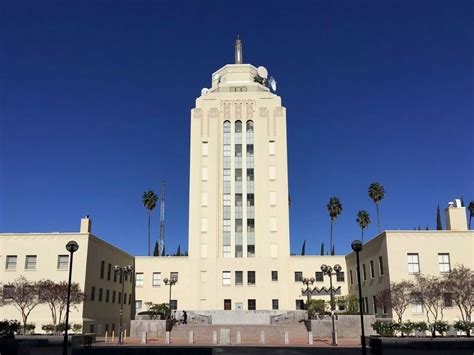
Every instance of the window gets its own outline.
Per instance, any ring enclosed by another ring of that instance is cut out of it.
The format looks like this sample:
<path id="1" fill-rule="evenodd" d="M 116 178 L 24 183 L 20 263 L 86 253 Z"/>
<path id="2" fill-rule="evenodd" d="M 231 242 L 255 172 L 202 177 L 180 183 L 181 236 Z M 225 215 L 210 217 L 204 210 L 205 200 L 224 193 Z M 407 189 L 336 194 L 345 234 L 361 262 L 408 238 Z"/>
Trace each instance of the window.
<path id="1" fill-rule="evenodd" d="M 362 265 L 363 273 L 363 281 L 366 281 L 367 277 L 366 272 L 366 265 L 364 264 Z"/>
<path id="2" fill-rule="evenodd" d="M 275 206 L 276 205 L 276 201 L 277 197 L 276 196 L 276 192 L 274 191 L 270 191 L 269 196 L 270 204 L 271 206 Z"/>
<path id="3" fill-rule="evenodd" d="M 377 307 L 376 296 L 372 296 L 373 307 L 374 311 L 374 315 L 378 314 L 377 313 Z"/>
<path id="4" fill-rule="evenodd" d="M 412 313 L 423 313 L 423 305 L 421 300 L 419 296 L 417 295 L 413 295 L 411 302 L 411 309 Z M 385 314 L 385 309 L 384 312 Z"/>
<path id="5" fill-rule="evenodd" d="M 144 276 L 143 273 L 136 273 L 135 276 L 135 283 L 136 287 L 143 287 L 144 280 Z"/>
<path id="6" fill-rule="evenodd" d="M 270 167 L 269 168 L 269 179 L 271 180 L 275 180 L 276 178 L 276 167 L 272 166 Z"/>
<path id="7" fill-rule="evenodd" d="M 115 272 L 114 271 L 113 282 L 116 282 L 117 280 L 117 273 Z"/>
<path id="8" fill-rule="evenodd" d="M 208 204 L 208 193 L 206 192 L 202 192 L 201 195 L 201 206 L 207 206 Z"/>
<path id="9" fill-rule="evenodd" d="M 247 274 L 247 284 L 250 285 L 255 285 L 256 281 L 256 276 L 255 271 L 248 271 Z"/>
<path id="10" fill-rule="evenodd" d="M 324 280 L 324 276 L 323 272 L 319 271 L 316 271 L 315 274 L 315 281 L 318 282 L 323 282 Z"/>
<path id="11" fill-rule="evenodd" d="M 173 310 L 177 310 L 178 305 L 178 301 L 176 300 L 171 300 L 170 305 L 170 309 Z"/>
<path id="12" fill-rule="evenodd" d="M 61 270 L 66 270 L 68 269 L 69 257 L 68 255 L 58 255 L 57 268 Z"/>
<path id="13" fill-rule="evenodd" d="M 207 218 L 201 218 L 201 232 L 207 232 L 208 226 L 208 222 Z"/>
<path id="14" fill-rule="evenodd" d="M 128 281 L 128 273 L 124 273 L 125 282 L 126 281 Z M 131 280 L 133 279 L 131 278 L 130 278 Z"/>
<path id="15" fill-rule="evenodd" d="M 298 271 L 294 273 L 294 281 L 297 282 L 301 282 L 303 278 L 303 273 L 299 271 Z"/>
<path id="16" fill-rule="evenodd" d="M 368 314 L 369 314 L 369 308 L 368 297 L 366 297 L 364 298 L 365 302 L 364 301 L 365 308 L 364 306 L 365 310 L 365 313 Z"/>
<path id="17" fill-rule="evenodd" d="M 374 271 L 374 267 L 373 260 L 370 260 L 370 273 L 371 279 L 374 279 L 375 277 Z"/>
<path id="18" fill-rule="evenodd" d="M 235 271 L 235 285 L 243 285 L 243 271 Z"/>
<path id="19" fill-rule="evenodd" d="M 105 261 L 101 261 L 100 274 L 100 278 L 102 279 L 104 278 L 105 266 Z"/>
<path id="20" fill-rule="evenodd" d="M 304 300 L 296 300 L 296 310 L 304 310 L 305 308 Z"/>
<path id="21" fill-rule="evenodd" d="M 6 258 L 6 269 L 9 270 L 15 270 L 16 268 L 17 260 L 17 256 L 15 255 L 8 255 Z"/>
<path id="22" fill-rule="evenodd" d="M 108 288 L 106 291 L 105 303 L 106 301 L 108 304 L 110 296 L 110 291 Z"/>
<path id="23" fill-rule="evenodd" d="M 107 274 L 107 280 L 110 281 L 111 279 L 111 271 L 112 271 L 111 267 L 112 267 L 110 263 L 108 263 Z"/>
<path id="24" fill-rule="evenodd" d="M 142 308 L 142 300 L 136 300 L 135 303 L 135 307 L 138 314 L 139 310 L 140 312 Z"/>
<path id="25" fill-rule="evenodd" d="M 419 263 L 419 254 L 409 253 L 407 254 L 408 262 L 408 272 L 414 274 L 414 273 L 418 273 L 420 272 Z"/>
<path id="26" fill-rule="evenodd" d="M 379 275 L 382 276 L 384 275 L 384 271 L 383 264 L 382 256 L 379 256 Z"/>
<path id="27" fill-rule="evenodd" d="M 116 291 L 113 291 L 112 294 L 112 303 L 115 303 L 116 295 Z"/>
<path id="28" fill-rule="evenodd" d="M 345 281 L 344 272 L 340 271 L 342 272 L 337 272 L 336 274 L 336 278 L 337 282 L 343 282 Z"/>
<path id="29" fill-rule="evenodd" d="M 385 303 L 382 305 L 383 309 L 383 314 L 386 315 L 387 313 L 387 306 Z"/>
<path id="30" fill-rule="evenodd" d="M 453 293 L 443 293 L 443 300 L 445 307 L 453 307 L 452 294 Z"/>
<path id="31" fill-rule="evenodd" d="M 25 269 L 30 270 L 34 270 L 36 269 L 36 265 L 37 257 L 36 255 L 27 255 L 25 261 Z"/>
<path id="32" fill-rule="evenodd" d="M 230 310 L 232 309 L 231 304 L 232 300 L 231 302 L 231 299 L 224 299 L 224 310 Z"/>
<path id="33" fill-rule="evenodd" d="M 441 273 L 445 273 L 450 272 L 450 260 L 449 253 L 439 253 L 438 256 L 439 266 L 439 270 Z"/>
<path id="34" fill-rule="evenodd" d="M 123 302 L 125 306 L 127 303 L 127 293 L 124 293 L 123 296 Z"/>
<path id="35" fill-rule="evenodd" d="M 278 281 L 278 271 L 271 271 L 271 280 L 274 281 Z"/>
<path id="36" fill-rule="evenodd" d="M 121 292 L 118 292 L 118 298 L 117 302 L 120 304 L 122 301 L 121 302 L 122 298 L 121 295 L 122 297 Z"/>
<path id="37" fill-rule="evenodd" d="M 223 286 L 230 286 L 231 284 L 231 272 L 229 271 L 223 271 L 222 274 L 222 282 Z"/>
<path id="38" fill-rule="evenodd" d="M 269 155 L 275 155 L 275 142 L 273 141 L 269 141 Z"/>
<path id="39" fill-rule="evenodd" d="M 128 303 L 130 306 L 132 299 L 132 295 L 130 292 L 128 299 Z"/>
<path id="40" fill-rule="evenodd" d="M 208 154 L 208 142 L 203 142 L 202 145 L 202 154 L 203 156 L 207 156 Z"/>
<path id="41" fill-rule="evenodd" d="M 351 269 L 350 272 L 350 284 L 353 285 L 353 274 Z"/>
<path id="42" fill-rule="evenodd" d="M 207 181 L 208 179 L 208 168 L 206 167 L 202 167 L 202 179 L 203 181 Z"/>
<path id="43" fill-rule="evenodd" d="M 161 283 L 161 273 L 159 272 L 153 272 L 152 279 L 152 286 L 155 287 L 159 287 Z"/>
<path id="44" fill-rule="evenodd" d="M 109 324 L 106 323 L 105 326 L 105 333 L 107 334 L 109 330 Z"/>
<path id="45" fill-rule="evenodd" d="M 272 310 L 278 310 L 279 308 L 279 300 L 277 299 L 272 299 Z"/>
<path id="46" fill-rule="evenodd" d="M 254 299 L 248 299 L 248 310 L 256 310 L 256 300 Z"/>
<path id="47" fill-rule="evenodd" d="M 99 288 L 99 292 L 98 301 L 101 302 L 102 302 L 103 294 L 103 289 L 101 288 Z"/>
<path id="48" fill-rule="evenodd" d="M 170 279 L 178 281 L 178 272 L 171 272 L 170 275 Z"/>
<path id="49" fill-rule="evenodd" d="M 270 220 L 270 229 L 272 232 L 276 232 L 277 230 L 277 221 L 275 217 L 271 217 Z"/>
<path id="50" fill-rule="evenodd" d="M 91 298 L 90 296 L 91 301 L 94 301 L 95 299 L 95 292 L 96 288 L 94 287 L 93 287 L 91 289 Z"/>

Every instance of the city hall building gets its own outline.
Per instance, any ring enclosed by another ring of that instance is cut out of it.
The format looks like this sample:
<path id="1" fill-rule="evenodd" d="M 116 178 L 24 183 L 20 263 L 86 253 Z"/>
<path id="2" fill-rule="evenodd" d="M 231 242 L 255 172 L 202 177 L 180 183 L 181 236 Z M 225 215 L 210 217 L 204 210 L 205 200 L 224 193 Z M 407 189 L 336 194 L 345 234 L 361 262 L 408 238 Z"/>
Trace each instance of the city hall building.
<path id="1" fill-rule="evenodd" d="M 162 280 L 172 278 L 178 281 L 171 287 L 171 305 L 173 309 L 192 311 L 197 314 L 213 311 L 266 311 L 276 314 L 301 309 L 306 298 L 302 293 L 302 277 L 315 277 L 313 298 L 329 300 L 329 278 L 320 271 L 320 265 L 341 265 L 342 271 L 334 275 L 333 282 L 336 296 L 352 294 L 358 295 L 354 253 L 330 256 L 291 256 L 290 252 L 286 122 L 286 110 L 275 90 L 276 84 L 265 68 L 243 63 L 241 45 L 237 40 L 235 63 L 224 66 L 212 74 L 210 88 L 202 90 L 191 113 L 188 256 L 166 257 L 131 256 L 93 235 L 89 218 L 82 218 L 80 233 L 0 234 L 0 284 L 6 284 L 21 275 L 32 280 L 48 279 L 67 281 L 67 257 L 64 246 L 72 238 L 81 245 L 74 258 L 74 279 L 86 293 L 87 299 L 71 312 L 71 323 L 82 323 L 84 330 L 100 333 L 117 329 L 120 297 L 125 297 L 125 324 L 138 312 L 146 309 L 146 302 L 163 303 L 169 301 L 170 289 Z M 384 231 L 366 243 L 361 253 L 362 285 L 365 312 L 382 317 L 395 317 L 389 307 L 377 307 L 374 300 L 377 293 L 389 287 L 390 282 L 413 279 L 417 273 L 441 275 L 460 263 L 473 270 L 474 231 L 468 231 L 465 207 L 454 205 L 446 209 L 447 231 Z M 37 324 L 36 332 L 41 329 L 41 325 L 51 323 L 49 307 L 41 305 L 31 312 L 30 321 Z M 110 270 L 115 265 L 133 265 L 135 272 L 133 280 L 116 280 Z M 0 308 L 2 318 L 21 319 L 19 312 L 10 305 Z M 416 320 L 425 317 L 415 302 L 405 315 L 406 319 Z M 458 320 L 457 306 L 451 305 L 445 312 L 445 321 Z M 121 281 L 125 283 L 125 293 L 120 295 Z"/>

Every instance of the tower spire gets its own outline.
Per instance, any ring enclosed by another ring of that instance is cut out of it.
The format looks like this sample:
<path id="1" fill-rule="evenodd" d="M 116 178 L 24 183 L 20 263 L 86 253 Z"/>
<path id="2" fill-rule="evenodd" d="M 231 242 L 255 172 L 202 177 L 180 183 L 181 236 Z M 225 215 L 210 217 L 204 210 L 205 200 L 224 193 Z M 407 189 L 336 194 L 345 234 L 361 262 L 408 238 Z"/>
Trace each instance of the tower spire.
<path id="1" fill-rule="evenodd" d="M 242 42 L 240 39 L 238 34 L 235 43 L 235 64 L 242 64 L 243 62 L 243 55 L 242 46 Z"/>

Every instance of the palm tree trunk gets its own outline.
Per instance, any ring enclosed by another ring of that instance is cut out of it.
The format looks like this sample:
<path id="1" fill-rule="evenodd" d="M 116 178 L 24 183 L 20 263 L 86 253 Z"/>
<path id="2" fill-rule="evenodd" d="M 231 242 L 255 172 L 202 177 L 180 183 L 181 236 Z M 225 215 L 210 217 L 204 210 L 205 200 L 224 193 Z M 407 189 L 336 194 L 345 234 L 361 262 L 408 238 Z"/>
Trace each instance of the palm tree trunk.
<path id="1" fill-rule="evenodd" d="M 149 209 L 148 218 L 148 256 L 150 256 L 150 222 L 151 216 L 151 212 Z"/>
<path id="2" fill-rule="evenodd" d="M 364 228 L 361 228 L 361 235 L 362 241 L 361 239 L 363 245 L 364 239 Z"/>
<path id="3" fill-rule="evenodd" d="M 380 232 L 380 226 L 379 211 L 379 205 L 377 201 L 376 206 L 377 217 L 378 229 L 379 234 Z"/>
<path id="4" fill-rule="evenodd" d="M 331 217 L 330 235 L 330 239 L 329 254 L 332 250 L 333 244 L 333 221 Z"/>
<path id="5" fill-rule="evenodd" d="M 468 228 L 470 231 L 471 227 L 471 221 L 473 216 L 471 213 L 469 219 L 469 224 Z"/>

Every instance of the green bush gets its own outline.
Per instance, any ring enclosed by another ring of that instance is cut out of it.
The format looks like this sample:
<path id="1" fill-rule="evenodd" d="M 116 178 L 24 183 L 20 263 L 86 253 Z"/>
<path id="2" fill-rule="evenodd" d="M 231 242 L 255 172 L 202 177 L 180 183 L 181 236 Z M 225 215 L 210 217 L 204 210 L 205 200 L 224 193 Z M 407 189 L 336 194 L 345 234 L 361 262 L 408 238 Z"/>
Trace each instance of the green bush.
<path id="1" fill-rule="evenodd" d="M 372 328 L 379 334 L 382 336 L 393 337 L 398 330 L 400 329 L 400 325 L 397 323 L 393 321 L 378 321 L 380 320 L 376 321 L 372 324 Z"/>
<path id="2" fill-rule="evenodd" d="M 26 332 L 26 334 L 30 334 L 34 333 L 34 331 L 36 327 L 36 325 L 32 323 L 28 323 L 30 324 L 26 324 L 25 330 Z"/>
<path id="3" fill-rule="evenodd" d="M 78 333 L 81 332 L 82 326 L 81 324 L 73 324 L 72 330 L 73 328 L 74 333 Z"/>
<path id="4" fill-rule="evenodd" d="M 61 333 L 65 332 L 66 327 L 65 324 L 66 323 L 59 323 L 56 327 L 56 331 L 57 333 Z M 68 330 L 72 329 L 71 328 L 71 324 L 68 324 Z"/>
<path id="5" fill-rule="evenodd" d="M 428 329 L 427 323 L 423 321 L 419 322 L 415 322 L 414 325 L 414 330 L 420 332 L 426 332 Z"/>
<path id="6" fill-rule="evenodd" d="M 408 336 L 415 331 L 415 323 L 408 320 L 408 321 L 402 323 L 401 327 L 400 325 L 400 330 L 402 333 L 403 334 L 408 335 Z"/>
<path id="7" fill-rule="evenodd" d="M 15 320 L 8 320 L 4 319 L 6 320 L 0 321 L 0 338 L 13 338 L 14 334 L 18 333 L 21 327 L 21 325 L 19 321 Z"/>
<path id="8" fill-rule="evenodd" d="M 457 320 L 459 321 L 454 322 L 453 327 L 455 330 L 460 331 L 466 332 L 466 334 L 469 334 L 474 327 L 474 322 L 472 322 Z"/>
<path id="9" fill-rule="evenodd" d="M 437 321 L 432 324 L 432 330 L 433 330 L 441 334 L 445 333 L 446 332 L 450 329 L 448 322 L 442 321 Z"/>
<path id="10" fill-rule="evenodd" d="M 309 317 L 310 319 L 314 319 L 317 314 L 324 314 L 326 306 L 326 302 L 323 300 L 318 299 L 318 300 L 313 299 L 309 301 L 309 304 L 307 308 L 308 309 Z"/>
<path id="11" fill-rule="evenodd" d="M 49 334 L 55 333 L 54 332 L 56 328 L 57 327 L 53 324 L 42 325 L 42 330 Z"/>

